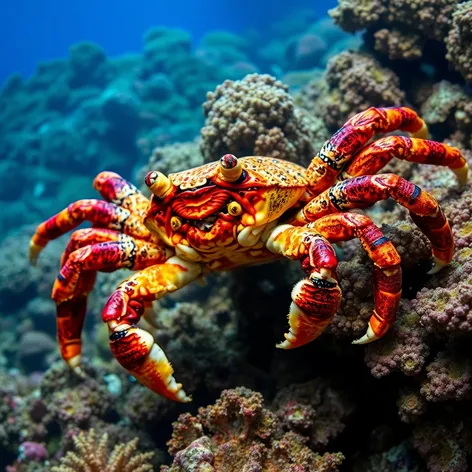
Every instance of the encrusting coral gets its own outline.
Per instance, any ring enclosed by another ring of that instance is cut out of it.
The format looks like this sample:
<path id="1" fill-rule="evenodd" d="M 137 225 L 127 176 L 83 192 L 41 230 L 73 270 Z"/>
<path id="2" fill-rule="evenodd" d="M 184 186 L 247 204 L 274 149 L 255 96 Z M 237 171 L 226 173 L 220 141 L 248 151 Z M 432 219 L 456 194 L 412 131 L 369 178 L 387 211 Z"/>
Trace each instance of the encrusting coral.
<path id="1" fill-rule="evenodd" d="M 51 472 L 144 472 L 153 470 L 152 465 L 148 461 L 153 457 L 153 452 L 143 453 L 138 453 L 136 449 L 138 441 L 138 437 L 127 443 L 117 444 L 110 454 L 107 447 L 108 439 L 108 435 L 104 434 L 97 443 L 95 432 L 92 428 L 88 433 L 81 432 L 73 438 L 76 452 L 68 452 L 66 456 L 62 459 L 59 466 L 52 467 Z"/>

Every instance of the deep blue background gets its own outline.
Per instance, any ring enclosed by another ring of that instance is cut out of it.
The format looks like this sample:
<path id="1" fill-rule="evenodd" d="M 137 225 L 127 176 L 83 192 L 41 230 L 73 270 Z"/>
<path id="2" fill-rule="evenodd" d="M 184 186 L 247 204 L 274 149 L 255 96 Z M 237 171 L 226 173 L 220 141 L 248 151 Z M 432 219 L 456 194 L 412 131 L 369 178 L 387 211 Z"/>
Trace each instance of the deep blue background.
<path id="1" fill-rule="evenodd" d="M 110 56 L 132 51 L 141 51 L 143 34 L 150 26 L 163 25 L 183 28 L 192 33 L 194 40 L 198 41 L 205 32 L 217 29 L 223 29 L 240 32 L 249 27 L 264 29 L 272 22 L 283 19 L 289 13 L 299 8 L 313 8 L 322 15 L 337 4 L 336 0 L 187 0 L 183 1 L 169 0 L 22 0 L 1 0 L 0 9 L 0 84 L 12 72 L 19 72 L 26 77 L 33 73 L 38 62 L 66 56 L 70 45 L 83 40 L 91 40 L 101 45 Z"/>

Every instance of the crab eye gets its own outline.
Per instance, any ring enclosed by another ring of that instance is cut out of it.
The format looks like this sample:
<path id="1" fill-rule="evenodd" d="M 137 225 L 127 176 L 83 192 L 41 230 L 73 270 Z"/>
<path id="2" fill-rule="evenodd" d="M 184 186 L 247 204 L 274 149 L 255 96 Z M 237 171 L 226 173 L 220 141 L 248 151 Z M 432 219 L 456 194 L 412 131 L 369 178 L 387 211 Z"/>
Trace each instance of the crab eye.
<path id="1" fill-rule="evenodd" d="M 147 174 L 145 178 L 145 182 L 153 194 L 157 197 L 162 199 L 170 193 L 173 189 L 173 185 L 170 179 L 163 174 L 157 171 L 152 171 Z"/>
<path id="2" fill-rule="evenodd" d="M 171 227 L 173 231 L 177 231 L 181 228 L 182 224 L 182 223 L 179 217 L 173 216 L 170 221 Z"/>
<path id="3" fill-rule="evenodd" d="M 220 159 L 219 166 L 220 177 L 224 180 L 228 182 L 235 182 L 239 180 L 243 172 L 243 168 L 240 161 L 234 155 L 230 154 L 226 154 Z"/>
<path id="4" fill-rule="evenodd" d="M 231 215 L 236 216 L 241 214 L 242 213 L 242 209 L 241 205 L 237 202 L 233 201 L 228 204 L 228 213 Z"/>
<path id="5" fill-rule="evenodd" d="M 158 176 L 158 174 L 156 171 L 152 171 L 148 173 L 145 178 L 145 182 L 148 187 L 151 187 L 155 182 Z"/>

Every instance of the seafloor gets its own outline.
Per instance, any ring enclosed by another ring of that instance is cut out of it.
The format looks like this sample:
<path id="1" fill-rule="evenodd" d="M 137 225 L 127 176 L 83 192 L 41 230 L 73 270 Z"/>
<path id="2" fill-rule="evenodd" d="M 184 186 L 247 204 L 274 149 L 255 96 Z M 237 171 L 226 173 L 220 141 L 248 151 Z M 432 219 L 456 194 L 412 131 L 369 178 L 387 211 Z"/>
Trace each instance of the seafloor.
<path id="1" fill-rule="evenodd" d="M 367 211 L 394 243 L 402 258 L 404 290 L 397 321 L 384 338 L 367 346 L 354 346 L 350 342 L 364 333 L 373 307 L 371 263 L 356 240 L 340 246 L 338 274 L 344 302 L 323 336 L 303 348 L 286 351 L 274 349 L 285 331 L 291 288 L 302 274 L 298 263 L 288 261 L 216 275 L 204 286 L 195 284 L 155 304 L 160 328 L 151 330 L 175 368 L 175 376 L 194 397 L 191 404 L 177 404 L 156 396 L 129 376 L 110 355 L 107 329 L 99 317 L 107 297 L 126 273 L 101 274 L 89 302 L 84 341 L 86 379 L 75 376 L 61 360 L 55 339 L 55 307 L 49 296 L 67 237 L 52 242 L 41 256 L 37 269 L 30 267 L 26 252 L 36 225 L 75 200 L 95 196 L 91 183 L 94 175 L 102 169 L 112 170 L 140 184 L 149 168 L 169 173 L 218 159 L 222 154 L 274 156 L 307 165 L 320 147 L 350 116 L 371 106 L 408 105 L 420 113 L 429 126 L 432 138 L 459 147 L 471 164 L 472 137 L 472 1 L 431 0 L 369 1 L 342 0 L 326 19 L 304 10 L 274 26 L 266 37 L 253 32 L 239 36 L 223 31 L 208 33 L 196 48 L 187 32 L 157 27 L 145 33 L 142 53 L 110 59 L 99 45 L 85 42 L 72 47 L 67 58 L 37 65 L 37 72 L 26 81 L 16 74 L 7 79 L 0 93 L 0 229 L 0 467 L 10 472 L 121 472 L 142 471 L 192 472 L 441 471 L 461 472 L 472 469 L 472 347 L 472 184 L 460 190 L 450 169 L 393 161 L 384 170 L 399 174 L 430 192 L 440 203 L 452 226 L 456 249 L 451 265 L 430 277 L 430 245 L 403 208 L 388 201 Z"/>

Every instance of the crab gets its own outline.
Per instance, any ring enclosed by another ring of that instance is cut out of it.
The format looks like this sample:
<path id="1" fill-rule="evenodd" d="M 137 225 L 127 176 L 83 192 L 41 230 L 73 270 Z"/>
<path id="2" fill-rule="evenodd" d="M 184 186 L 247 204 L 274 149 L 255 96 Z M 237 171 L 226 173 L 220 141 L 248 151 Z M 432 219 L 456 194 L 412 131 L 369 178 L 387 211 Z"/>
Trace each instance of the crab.
<path id="1" fill-rule="evenodd" d="M 394 322 L 402 288 L 401 259 L 394 246 L 368 216 L 356 210 L 370 207 L 378 201 L 391 198 L 408 210 L 412 219 L 430 241 L 432 249 L 432 274 L 448 264 L 453 256 L 454 242 L 448 221 L 435 199 L 415 184 L 391 173 L 377 174 L 393 157 L 415 163 L 447 166 L 456 174 L 460 187 L 467 182 L 468 166 L 459 149 L 427 139 L 427 125 L 413 110 L 405 107 L 370 108 L 354 116 L 325 143 L 306 169 L 294 163 L 269 157 L 224 155 L 219 161 L 167 176 L 157 171 L 148 172 L 145 182 L 152 194 L 150 200 L 134 186 L 113 172 L 102 172 L 94 179 L 94 186 L 104 200 L 79 200 L 38 226 L 30 244 L 30 260 L 34 263 L 47 243 L 87 221 L 91 222 L 91 228 L 79 229 L 72 234 L 61 259 L 61 267 L 51 294 L 57 306 L 57 337 L 62 357 L 75 372 L 81 374 L 81 334 L 85 318 L 87 297 L 93 287 L 97 271 L 109 272 L 124 268 L 137 271 L 119 284 L 103 308 L 102 319 L 108 326 L 111 351 L 120 364 L 140 382 L 158 394 L 175 401 L 186 402 L 192 399 L 174 378 L 171 364 L 150 333 L 137 325 L 141 318 L 155 325 L 152 303 L 213 271 L 225 271 L 246 265 L 263 263 L 285 257 L 300 262 L 306 276 L 293 287 L 288 317 L 289 329 L 278 348 L 289 349 L 305 345 L 320 335 L 333 318 L 340 305 L 341 293 L 336 274 L 337 258 L 332 244 L 356 238 L 360 240 L 373 263 L 374 308 L 365 334 L 353 343 L 369 343 L 383 336 Z M 404 133 L 373 138 L 396 131 Z"/>

